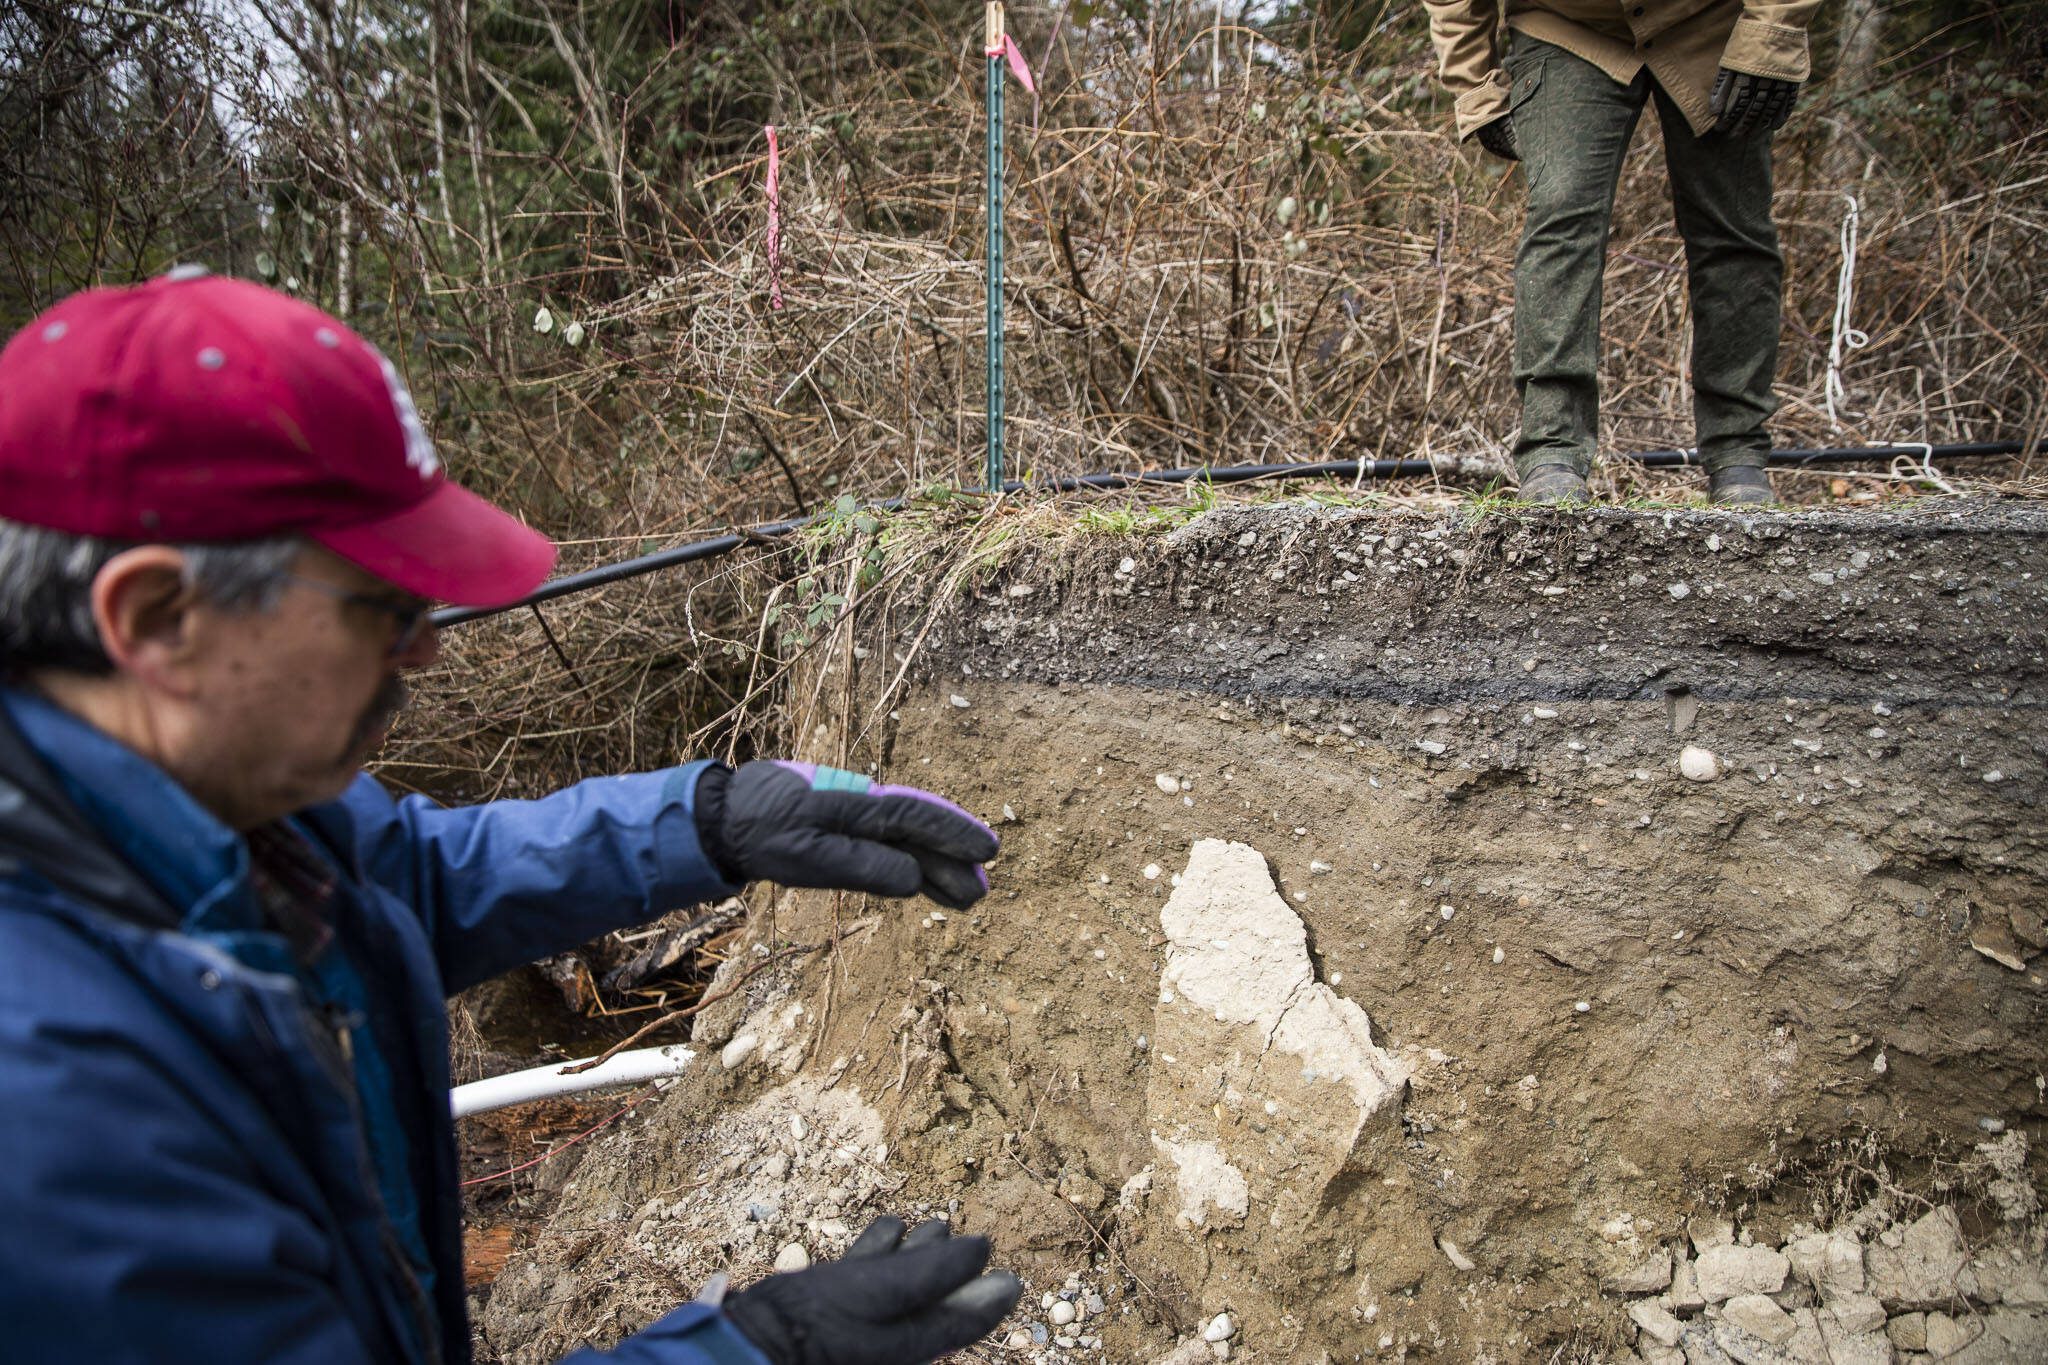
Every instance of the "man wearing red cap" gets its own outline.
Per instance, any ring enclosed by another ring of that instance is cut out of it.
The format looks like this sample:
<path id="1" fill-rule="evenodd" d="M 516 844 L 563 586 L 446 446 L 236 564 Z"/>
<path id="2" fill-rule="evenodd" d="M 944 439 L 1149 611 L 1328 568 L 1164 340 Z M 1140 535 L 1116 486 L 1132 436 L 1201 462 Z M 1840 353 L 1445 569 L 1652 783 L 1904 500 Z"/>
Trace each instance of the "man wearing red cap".
<path id="1" fill-rule="evenodd" d="M 797 763 L 706 764 L 585 782 L 546 799 L 447 810 L 417 796 L 396 801 L 360 770 L 404 700 L 403 674 L 436 657 L 431 602 L 488 607 L 520 599 L 549 572 L 554 547 L 514 518 L 448 481 L 396 370 L 370 344 L 315 308 L 244 282 L 179 271 L 144 286 L 80 293 L 37 318 L 0 353 L 0 1105 L 0 1305 L 9 1354 L 40 1361 L 462 1361 L 469 1357 L 450 1108 L 444 996 L 530 959 L 764 879 L 969 905 L 983 894 L 995 836 L 963 810 L 929 793 Z M 968 1345 L 998 1323 L 1021 1289 L 1008 1273 L 985 1274 L 987 1240 L 881 1218 L 841 1259 L 680 1308 L 621 1345 L 611 1359 L 684 1365 L 903 1365 Z"/>

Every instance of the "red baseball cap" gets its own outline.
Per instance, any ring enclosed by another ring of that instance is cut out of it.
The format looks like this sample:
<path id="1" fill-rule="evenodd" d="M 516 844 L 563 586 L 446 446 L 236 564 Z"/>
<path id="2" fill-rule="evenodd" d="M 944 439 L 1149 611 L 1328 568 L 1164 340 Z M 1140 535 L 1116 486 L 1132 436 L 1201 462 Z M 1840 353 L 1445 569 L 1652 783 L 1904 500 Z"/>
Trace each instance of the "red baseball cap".
<path id="1" fill-rule="evenodd" d="M 409 395 L 390 361 L 341 322 L 303 302 L 255 284 L 182 268 L 145 284 L 77 293 L 37 317 L 0 352 L 0 517 L 62 532 L 128 541 L 205 543 L 299 533 L 370 573 L 421 597 L 468 606 L 495 606 L 519 599 L 545 579 L 556 554 L 551 541 L 516 518 L 448 480 Z"/>

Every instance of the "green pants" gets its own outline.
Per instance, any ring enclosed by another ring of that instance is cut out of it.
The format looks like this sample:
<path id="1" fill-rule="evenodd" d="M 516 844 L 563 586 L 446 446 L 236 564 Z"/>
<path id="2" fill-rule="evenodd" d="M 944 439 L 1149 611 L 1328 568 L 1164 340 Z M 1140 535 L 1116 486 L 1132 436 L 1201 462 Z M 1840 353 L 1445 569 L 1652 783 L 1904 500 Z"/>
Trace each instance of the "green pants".
<path id="1" fill-rule="evenodd" d="M 1518 472 L 1553 463 L 1589 472 L 1597 437 L 1599 326 L 1605 253 L 1620 166 L 1646 101 L 1656 99 L 1676 220 L 1685 245 L 1692 310 L 1696 446 L 1707 469 L 1765 464 L 1780 327 L 1782 262 L 1770 213 L 1772 185 L 1769 135 L 1739 139 L 1691 133 L 1688 122 L 1646 69 L 1626 87 L 1593 65 L 1552 44 L 1514 33 L 1507 56 L 1513 125 L 1528 185 L 1526 224 L 1517 251 L 1514 377 L 1522 406 L 1522 431 L 1514 451 Z"/>

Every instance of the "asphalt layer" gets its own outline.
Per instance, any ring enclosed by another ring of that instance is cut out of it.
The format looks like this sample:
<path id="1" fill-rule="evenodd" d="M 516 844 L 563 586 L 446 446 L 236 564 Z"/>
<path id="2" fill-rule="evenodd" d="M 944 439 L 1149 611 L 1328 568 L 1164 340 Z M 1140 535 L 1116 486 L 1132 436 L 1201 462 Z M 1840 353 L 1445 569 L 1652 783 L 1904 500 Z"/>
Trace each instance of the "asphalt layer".
<path id="1" fill-rule="evenodd" d="M 2026 506 L 1937 504 L 1917 512 L 1516 511 L 1476 518 L 1292 506 L 1220 509 L 1167 536 L 1083 536 L 1019 554 L 944 622 L 928 653 L 980 675 L 1032 681 L 1116 683 L 1230 696 L 1317 697 L 1435 704 L 1454 701 L 1641 700 L 1686 691 L 1705 701 L 1786 698 L 1910 706 L 2036 708 L 2048 700 L 2048 513 Z"/>

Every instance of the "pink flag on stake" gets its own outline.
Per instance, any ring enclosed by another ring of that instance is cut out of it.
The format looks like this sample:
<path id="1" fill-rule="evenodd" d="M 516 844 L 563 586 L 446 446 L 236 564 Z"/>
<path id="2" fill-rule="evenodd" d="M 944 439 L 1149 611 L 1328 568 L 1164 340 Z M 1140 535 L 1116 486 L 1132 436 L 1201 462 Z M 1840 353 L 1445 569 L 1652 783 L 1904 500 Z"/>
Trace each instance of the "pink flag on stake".
<path id="1" fill-rule="evenodd" d="M 1033 132 L 1038 132 L 1039 98 L 1034 79 L 1026 58 L 1012 37 L 1006 31 L 1002 37 L 1000 48 L 987 50 L 985 55 L 992 57 L 1001 56 L 1006 60 L 1010 72 L 1033 97 Z"/>
<path id="2" fill-rule="evenodd" d="M 769 301 L 771 310 L 781 310 L 784 305 L 781 283 L 781 228 L 779 198 L 779 147 L 776 127 L 770 125 L 765 128 L 768 146 L 768 156 L 765 189 L 767 204 L 766 250 L 769 279 Z"/>
<path id="3" fill-rule="evenodd" d="M 1033 77 L 1025 57 L 1011 36 L 1006 32 L 1003 37 L 1003 52 L 1010 70 L 1028 92 L 1032 93 L 1035 99 L 1037 94 Z"/>

